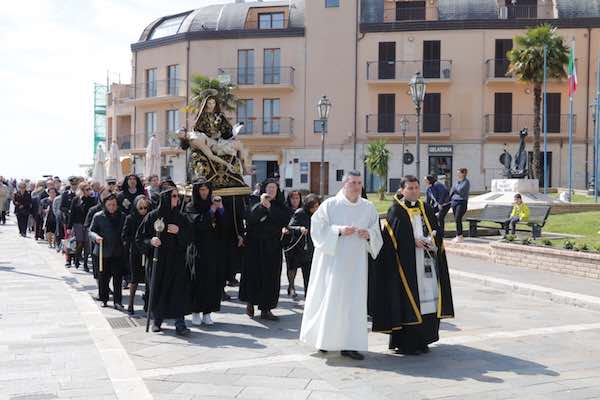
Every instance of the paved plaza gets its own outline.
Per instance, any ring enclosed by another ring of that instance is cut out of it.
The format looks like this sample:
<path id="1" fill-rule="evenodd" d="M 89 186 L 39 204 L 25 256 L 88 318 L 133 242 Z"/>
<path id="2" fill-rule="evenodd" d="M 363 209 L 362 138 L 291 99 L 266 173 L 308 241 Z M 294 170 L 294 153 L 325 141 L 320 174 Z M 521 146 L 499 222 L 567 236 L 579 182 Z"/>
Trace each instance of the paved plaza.
<path id="1" fill-rule="evenodd" d="M 600 282 L 505 266 L 489 265 L 480 260 L 450 256 L 457 319 L 442 322 L 441 339 L 429 354 L 416 357 L 394 355 L 387 350 L 387 335 L 369 334 L 369 351 L 362 362 L 341 358 L 336 352 L 323 356 L 298 342 L 303 301 L 293 302 L 282 289 L 279 308 L 274 311 L 281 319 L 278 323 L 247 318 L 243 305 L 235 300 L 223 303 L 222 312 L 214 315 L 215 326 L 193 328 L 189 338 L 175 337 L 171 324 L 160 334 L 145 333 L 143 315 L 130 316 L 109 308 L 101 310 L 91 297 L 97 287 L 92 276 L 80 270 L 63 268 L 63 259 L 43 243 L 17 237 L 14 218 L 5 226 L 0 226 L 0 398 L 13 400 L 70 398 L 93 399 L 283 399 L 287 400 L 388 399 L 600 399 L 600 314 L 594 304 L 600 300 Z M 228 292 L 236 299 L 237 291 L 228 287 Z M 582 300 L 571 306 L 570 298 Z"/>

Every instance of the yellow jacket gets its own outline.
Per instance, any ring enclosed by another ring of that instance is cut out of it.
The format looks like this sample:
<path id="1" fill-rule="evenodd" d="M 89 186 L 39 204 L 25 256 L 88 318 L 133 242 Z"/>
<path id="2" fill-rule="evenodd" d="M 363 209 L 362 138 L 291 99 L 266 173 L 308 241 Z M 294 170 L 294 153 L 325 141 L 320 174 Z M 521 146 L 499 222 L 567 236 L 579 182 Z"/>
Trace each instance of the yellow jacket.
<path id="1" fill-rule="evenodd" d="M 515 204 L 513 207 L 511 214 L 511 218 L 514 217 L 519 217 L 520 221 L 527 221 L 529 217 L 530 213 L 529 207 L 524 203 L 519 204 L 521 205 Z"/>

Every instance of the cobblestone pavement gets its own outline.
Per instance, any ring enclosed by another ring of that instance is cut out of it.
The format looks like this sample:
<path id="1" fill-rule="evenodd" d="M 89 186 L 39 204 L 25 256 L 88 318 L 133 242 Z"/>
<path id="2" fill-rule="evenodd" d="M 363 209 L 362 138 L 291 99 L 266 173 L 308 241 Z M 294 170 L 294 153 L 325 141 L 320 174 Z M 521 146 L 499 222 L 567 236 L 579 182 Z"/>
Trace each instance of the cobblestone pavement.
<path id="1" fill-rule="evenodd" d="M 0 399 L 44 399 L 67 398 L 104 399 L 234 399 L 402 399 L 600 399 L 600 312 L 529 296 L 519 295 L 508 289 L 485 286 L 472 279 L 453 281 L 457 318 L 441 323 L 441 339 L 428 355 L 413 357 L 397 356 L 387 351 L 387 335 L 369 334 L 369 352 L 363 362 L 345 359 L 334 353 L 323 356 L 298 342 L 303 302 L 291 300 L 282 289 L 279 308 L 275 312 L 282 319 L 278 322 L 251 320 L 244 314 L 244 305 L 234 300 L 223 303 L 221 312 L 213 315 L 216 325 L 193 327 L 190 338 L 175 337 L 171 324 L 160 334 L 145 333 L 143 314 L 132 317 L 112 309 L 100 309 L 90 296 L 95 293 L 95 282 L 90 275 L 80 270 L 65 269 L 61 258 L 43 243 L 18 237 L 12 218 L 7 226 L 0 226 Z M 472 274 L 481 261 L 451 256 L 451 264 Z M 518 270 L 505 279 L 542 285 L 530 271 L 521 275 Z M 555 276 L 555 286 L 545 274 L 544 286 L 560 288 L 560 276 Z M 237 289 L 228 287 L 228 292 L 235 298 Z M 569 288 L 573 292 L 578 287 L 571 281 Z"/>

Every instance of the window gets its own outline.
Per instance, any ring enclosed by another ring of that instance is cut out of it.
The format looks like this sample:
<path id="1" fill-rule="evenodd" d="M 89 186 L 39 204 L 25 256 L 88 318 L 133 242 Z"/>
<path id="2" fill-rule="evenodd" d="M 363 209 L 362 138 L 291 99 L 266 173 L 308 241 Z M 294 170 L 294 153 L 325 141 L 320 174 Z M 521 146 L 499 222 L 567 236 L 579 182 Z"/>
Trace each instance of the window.
<path id="1" fill-rule="evenodd" d="M 441 132 L 441 117 L 440 113 L 441 109 L 441 93 L 426 93 L 424 98 L 423 107 L 423 117 L 422 115 L 423 132 Z"/>
<path id="2" fill-rule="evenodd" d="M 300 183 L 304 184 L 308 183 L 308 174 L 301 174 L 300 177 Z"/>
<path id="3" fill-rule="evenodd" d="M 335 8 L 339 7 L 340 0 L 325 0 L 325 7 L 328 8 Z"/>
<path id="4" fill-rule="evenodd" d="M 560 133 L 561 129 L 561 92 L 557 93 L 547 93 L 547 131 L 550 133 Z"/>
<path id="5" fill-rule="evenodd" d="M 167 70 L 168 80 L 168 96 L 176 96 L 180 95 L 179 74 L 179 65 L 170 65 Z"/>
<path id="6" fill-rule="evenodd" d="M 423 64 L 422 68 L 423 72 L 423 77 L 426 78 L 438 79 L 441 77 L 440 72 L 441 63 L 440 59 L 441 53 L 441 43 L 438 39 L 433 41 L 423 41 Z"/>
<path id="7" fill-rule="evenodd" d="M 280 134 L 280 99 L 263 99 L 263 134 Z"/>
<path id="8" fill-rule="evenodd" d="M 415 20 L 426 20 L 426 1 L 397 1 L 396 4 L 396 21 Z"/>
<path id="9" fill-rule="evenodd" d="M 156 79 L 157 75 L 157 71 L 156 67 L 151 69 L 147 69 L 146 72 L 146 97 L 153 97 L 157 96 L 157 84 Z"/>
<path id="10" fill-rule="evenodd" d="M 280 49 L 264 49 L 264 61 L 263 84 L 279 84 L 281 81 L 280 56 Z"/>
<path id="11" fill-rule="evenodd" d="M 174 17 L 168 18 L 163 21 L 157 26 L 153 30 L 149 38 L 150 40 L 173 35 L 178 33 L 181 24 L 187 15 L 181 15 Z"/>
<path id="12" fill-rule="evenodd" d="M 157 121 L 155 112 L 148 112 L 146 113 L 145 114 L 145 121 L 146 135 L 147 143 L 148 143 L 153 134 L 157 133 L 156 132 Z"/>
<path id="13" fill-rule="evenodd" d="M 395 94 L 378 94 L 378 125 L 377 132 L 382 133 L 387 133 L 394 132 L 395 128 Z"/>
<path id="14" fill-rule="evenodd" d="M 495 116 L 494 119 L 494 132 L 512 132 L 512 93 L 495 93 L 494 102 L 495 100 L 494 109 Z"/>
<path id="15" fill-rule="evenodd" d="M 507 52 L 513 49 L 513 39 L 495 39 L 495 51 L 494 74 L 494 78 L 505 78 L 510 64 L 507 57 Z"/>
<path id="16" fill-rule="evenodd" d="M 395 79 L 396 75 L 396 42 L 379 42 L 378 72 L 378 79 Z"/>
<path id="17" fill-rule="evenodd" d="M 167 131 L 171 133 L 176 132 L 179 128 L 179 114 L 178 110 L 167 110 Z"/>
<path id="18" fill-rule="evenodd" d="M 337 182 L 341 182 L 343 179 L 344 174 L 344 170 L 336 170 L 336 180 Z"/>
<path id="19" fill-rule="evenodd" d="M 255 83 L 254 54 L 254 50 L 238 50 L 238 76 L 237 78 L 238 84 L 245 85 L 251 85 Z"/>
<path id="20" fill-rule="evenodd" d="M 274 13 L 263 13 L 259 14 L 259 29 L 283 29 L 284 27 L 285 14 L 282 12 L 278 12 Z"/>
<path id="21" fill-rule="evenodd" d="M 243 99 L 239 101 L 236 111 L 237 123 L 244 122 L 244 129 L 239 133 L 244 134 L 253 134 L 254 114 L 254 101 L 251 99 Z"/>

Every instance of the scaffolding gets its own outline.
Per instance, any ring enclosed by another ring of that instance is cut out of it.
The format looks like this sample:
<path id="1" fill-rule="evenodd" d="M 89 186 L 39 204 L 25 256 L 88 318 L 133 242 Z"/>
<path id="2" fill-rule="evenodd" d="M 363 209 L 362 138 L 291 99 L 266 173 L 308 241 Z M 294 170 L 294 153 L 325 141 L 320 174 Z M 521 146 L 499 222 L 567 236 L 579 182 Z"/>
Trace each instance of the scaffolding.
<path id="1" fill-rule="evenodd" d="M 107 94 L 108 86 L 96 83 L 94 83 L 94 127 L 93 154 L 95 159 L 97 148 L 99 143 L 105 143 L 105 150 L 106 148 L 107 120 L 106 118 L 107 100 Z"/>

